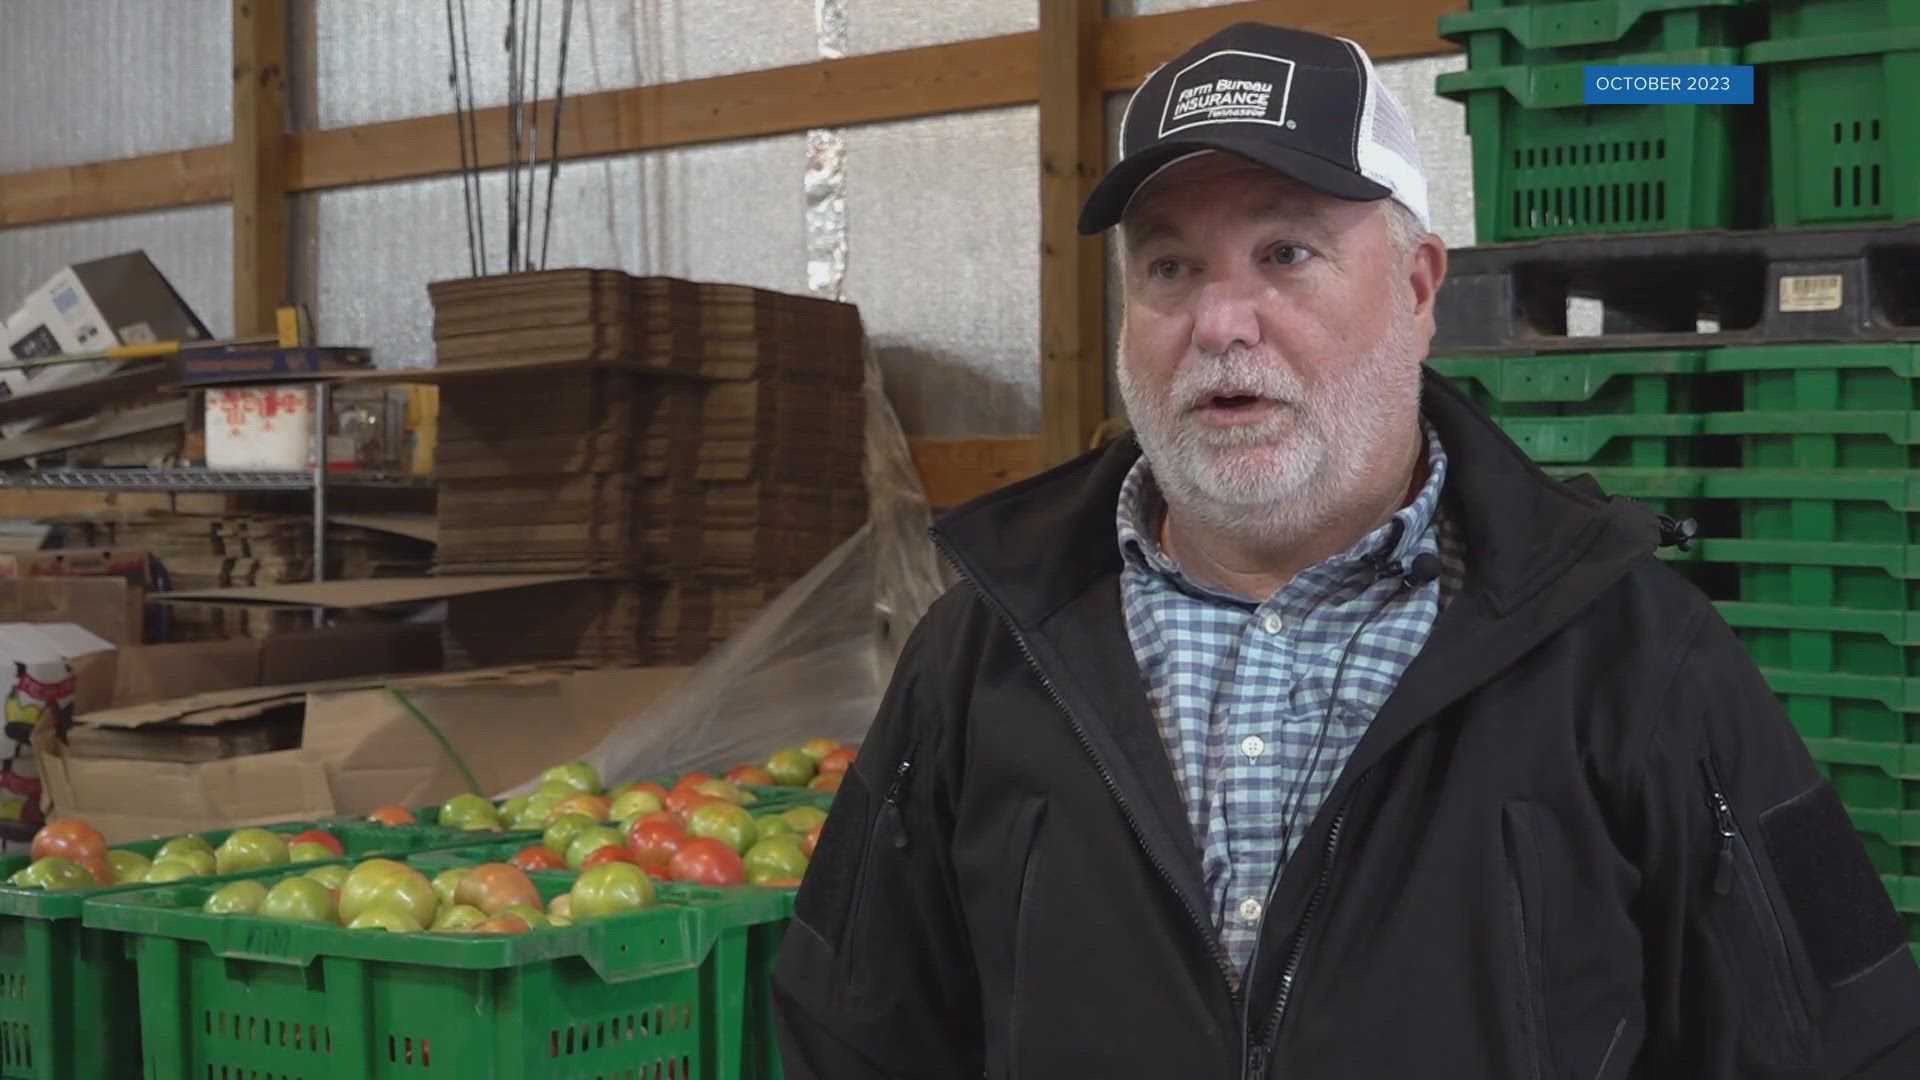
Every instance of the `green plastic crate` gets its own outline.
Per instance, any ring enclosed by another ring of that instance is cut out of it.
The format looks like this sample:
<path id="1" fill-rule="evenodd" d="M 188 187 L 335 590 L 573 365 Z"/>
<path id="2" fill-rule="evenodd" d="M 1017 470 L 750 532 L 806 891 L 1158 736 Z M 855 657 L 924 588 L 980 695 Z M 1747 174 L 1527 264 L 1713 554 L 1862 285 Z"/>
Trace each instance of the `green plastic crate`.
<path id="1" fill-rule="evenodd" d="M 1920 9 L 1910 0 L 1774 0 L 1770 13 L 1770 40 L 1747 46 L 1743 58 L 1767 84 L 1773 224 L 1779 226 L 1910 220 L 1920 216 L 1920 119 L 1905 103 L 1920 80 Z"/>
<path id="2" fill-rule="evenodd" d="M 1427 365 L 1458 383 L 1470 398 L 1497 415 L 1555 416 L 1634 415 L 1698 412 L 1737 408 L 1739 388 L 1731 379 L 1707 379 L 1709 349 L 1633 350 L 1529 356 L 1454 355 L 1430 357 Z"/>
<path id="3" fill-rule="evenodd" d="M 146 888 L 143 884 L 56 892 L 0 886 L 0 1076 L 8 1080 L 113 1080 L 138 1074 L 139 1028 L 133 969 L 118 934 L 82 927 L 80 915 L 86 899 Z M 418 851 L 447 841 L 446 830 L 307 822 L 266 826 L 285 835 L 319 827 L 335 833 L 352 857 Z M 0 881 L 27 865 L 31 856 L 0 856 Z M 167 838 L 112 845 L 151 856 Z M 200 834 L 216 847 L 232 830 L 217 830 Z M 212 880 L 280 873 L 277 868 Z"/>
<path id="4" fill-rule="evenodd" d="M 1897 610 L 1832 609 L 1781 603 L 1722 602 L 1716 606 L 1770 679 L 1790 720 L 1803 737 L 1920 744 L 1920 715 L 1888 701 L 1903 696 L 1904 678 L 1920 660 L 1920 614 Z M 1834 685 L 1834 675 L 1863 677 Z"/>
<path id="5" fill-rule="evenodd" d="M 1869 858 L 1877 872 L 1885 876 L 1920 875 L 1920 847 L 1905 846 L 1869 832 L 1860 832 L 1860 838 Z"/>
<path id="6" fill-rule="evenodd" d="M 1750 225 L 1755 215 L 1736 200 L 1736 142 L 1746 143 L 1741 105 L 1584 105 L 1584 63 L 1550 65 L 1476 68 L 1440 75 L 1436 91 L 1465 105 L 1467 130 L 1472 139 L 1476 203 L 1476 241 L 1482 244 L 1571 235 L 1659 232 Z M 1612 61 L 1623 64 L 1727 65 L 1739 62 L 1739 49 L 1720 47 L 1618 56 Z"/>
<path id="7" fill-rule="evenodd" d="M 1597 469 L 1593 474 L 1609 492 L 1628 496 L 1725 501 L 1739 509 L 1741 539 L 1813 541 L 1873 545 L 1906 545 L 1920 542 L 1920 471 L 1847 469 L 1727 469 L 1671 468 L 1663 469 Z"/>
<path id="8" fill-rule="evenodd" d="M 389 934 L 200 913 L 209 886 L 180 884 L 99 897 L 85 906 L 86 924 L 128 935 L 140 986 L 146 1080 L 184 1080 L 209 1076 L 271 1076 L 285 1080 L 329 1080 L 333 1078 L 671 1076 L 686 1080 L 733 1080 L 754 1075 L 745 1062 L 750 928 L 784 917 L 777 899 L 754 891 L 731 897 L 661 885 L 662 907 L 520 935 Z M 543 874 L 535 886 L 548 899 L 567 889 L 565 882 Z"/>
<path id="9" fill-rule="evenodd" d="M 1620 56 L 1743 44 L 1752 39 L 1757 20 L 1747 17 L 1754 9 L 1753 0 L 1559 0 L 1549 3 L 1508 3 L 1503 0 L 1474 0 L 1469 11 L 1443 15 L 1437 24 L 1440 36 L 1464 46 L 1471 67 L 1480 68 L 1577 62 L 1607 63 Z"/>

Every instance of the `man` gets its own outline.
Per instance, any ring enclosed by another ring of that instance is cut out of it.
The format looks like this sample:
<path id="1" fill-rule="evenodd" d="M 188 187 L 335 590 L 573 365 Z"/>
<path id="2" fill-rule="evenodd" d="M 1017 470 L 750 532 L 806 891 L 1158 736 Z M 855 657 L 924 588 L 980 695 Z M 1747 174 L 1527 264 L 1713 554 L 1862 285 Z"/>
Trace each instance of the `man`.
<path id="1" fill-rule="evenodd" d="M 1128 105 L 1121 158 L 1085 207 L 1083 232 L 1121 225 L 1125 308 L 1118 378 L 1136 436 L 951 512 L 934 533 L 967 582 L 938 602 L 917 629 L 818 847 L 774 981 L 789 1077 L 1726 1078 L 1915 1076 L 1920 981 L 1903 928 L 1847 819 L 1739 643 L 1706 600 L 1653 557 L 1671 523 L 1582 483 L 1553 483 L 1447 382 L 1423 371 L 1446 250 L 1428 230 L 1425 188 L 1408 120 L 1352 41 L 1240 24 L 1152 74 Z"/>

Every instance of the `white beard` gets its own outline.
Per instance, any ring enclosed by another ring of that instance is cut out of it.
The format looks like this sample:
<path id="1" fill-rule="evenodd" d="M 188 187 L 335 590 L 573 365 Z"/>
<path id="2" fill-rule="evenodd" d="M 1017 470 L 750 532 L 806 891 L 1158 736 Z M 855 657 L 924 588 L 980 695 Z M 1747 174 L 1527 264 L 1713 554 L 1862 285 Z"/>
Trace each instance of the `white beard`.
<path id="1" fill-rule="evenodd" d="M 1369 498 L 1368 471 L 1380 465 L 1383 448 L 1416 424 L 1421 383 L 1413 314 L 1396 306 L 1391 324 L 1372 347 L 1332 372 L 1311 396 L 1294 369 L 1264 350 L 1237 349 L 1185 360 L 1165 394 L 1150 392 L 1132 375 L 1122 347 L 1117 378 L 1127 414 L 1169 507 L 1204 527 L 1243 544 L 1283 546 L 1305 539 L 1358 500 Z M 1236 387 L 1284 405 L 1266 422 L 1223 430 L 1203 426 L 1194 419 L 1189 407 L 1222 385 Z"/>

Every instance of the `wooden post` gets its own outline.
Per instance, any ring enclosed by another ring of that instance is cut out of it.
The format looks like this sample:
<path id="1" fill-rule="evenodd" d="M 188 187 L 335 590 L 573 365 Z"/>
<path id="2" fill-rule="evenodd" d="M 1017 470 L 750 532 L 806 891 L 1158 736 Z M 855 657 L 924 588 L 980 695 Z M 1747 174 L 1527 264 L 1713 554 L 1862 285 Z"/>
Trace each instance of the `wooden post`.
<path id="1" fill-rule="evenodd" d="M 288 271 L 290 260 L 287 227 L 286 68 L 287 0 L 233 0 L 233 137 L 231 154 L 233 215 L 234 331 L 237 337 L 275 333 L 275 310 L 289 299 Z"/>
<path id="2" fill-rule="evenodd" d="M 1107 357 L 1105 337 L 1105 245 L 1102 237 L 1081 237 L 1076 229 L 1080 208 L 1105 168 L 1106 138 L 1099 51 L 1103 0 L 1041 0 L 1038 48 L 1041 242 L 1040 332 L 1042 359 L 1042 465 L 1056 464 L 1082 453 L 1106 413 Z"/>

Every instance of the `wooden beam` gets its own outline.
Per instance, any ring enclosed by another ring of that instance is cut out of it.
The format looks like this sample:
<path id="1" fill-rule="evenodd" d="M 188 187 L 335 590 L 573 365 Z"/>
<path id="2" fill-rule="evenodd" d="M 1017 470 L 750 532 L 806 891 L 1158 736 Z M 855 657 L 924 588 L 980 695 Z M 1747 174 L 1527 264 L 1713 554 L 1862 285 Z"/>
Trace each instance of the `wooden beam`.
<path id="1" fill-rule="evenodd" d="M 1028 103 L 1038 100 L 1037 33 L 1025 33 L 569 98 L 562 158 L 589 157 Z M 1246 18 L 1273 21 L 1355 37 L 1379 60 L 1452 50 L 1431 31 L 1440 14 L 1465 8 L 1467 0 L 1253 0 L 1249 2 L 1105 22 L 1100 31 L 1099 84 L 1109 92 L 1130 89 L 1155 65 L 1223 26 Z M 0 175 L 0 227 L 219 202 L 233 194 L 234 171 L 227 145 Z M 451 114 L 290 135 L 286 188 L 293 192 L 456 173 L 460 164 Z M 482 142 L 483 164 L 501 165 L 503 139 Z M 504 124 L 504 108 L 479 112 L 482 126 Z"/>
<path id="2" fill-rule="evenodd" d="M 913 437 L 909 443 L 930 506 L 939 509 L 950 508 L 989 491 L 1037 473 L 1041 467 L 1040 439 L 1030 437 L 971 437 L 951 438 Z"/>
<path id="3" fill-rule="evenodd" d="M 287 230 L 286 79 L 287 0 L 232 0 L 233 82 L 232 112 L 234 135 L 229 159 L 232 171 L 234 332 L 238 337 L 273 333 L 276 309 L 287 300 L 290 255 Z"/>
<path id="4" fill-rule="evenodd" d="M 1043 461 L 1052 465 L 1084 453 L 1091 435 L 1106 414 L 1105 269 L 1103 237 L 1081 237 L 1077 226 L 1080 209 L 1105 169 L 1106 119 L 1097 65 L 1104 0 L 1041 0 L 1039 35 L 1040 268 L 1041 434 Z"/>

